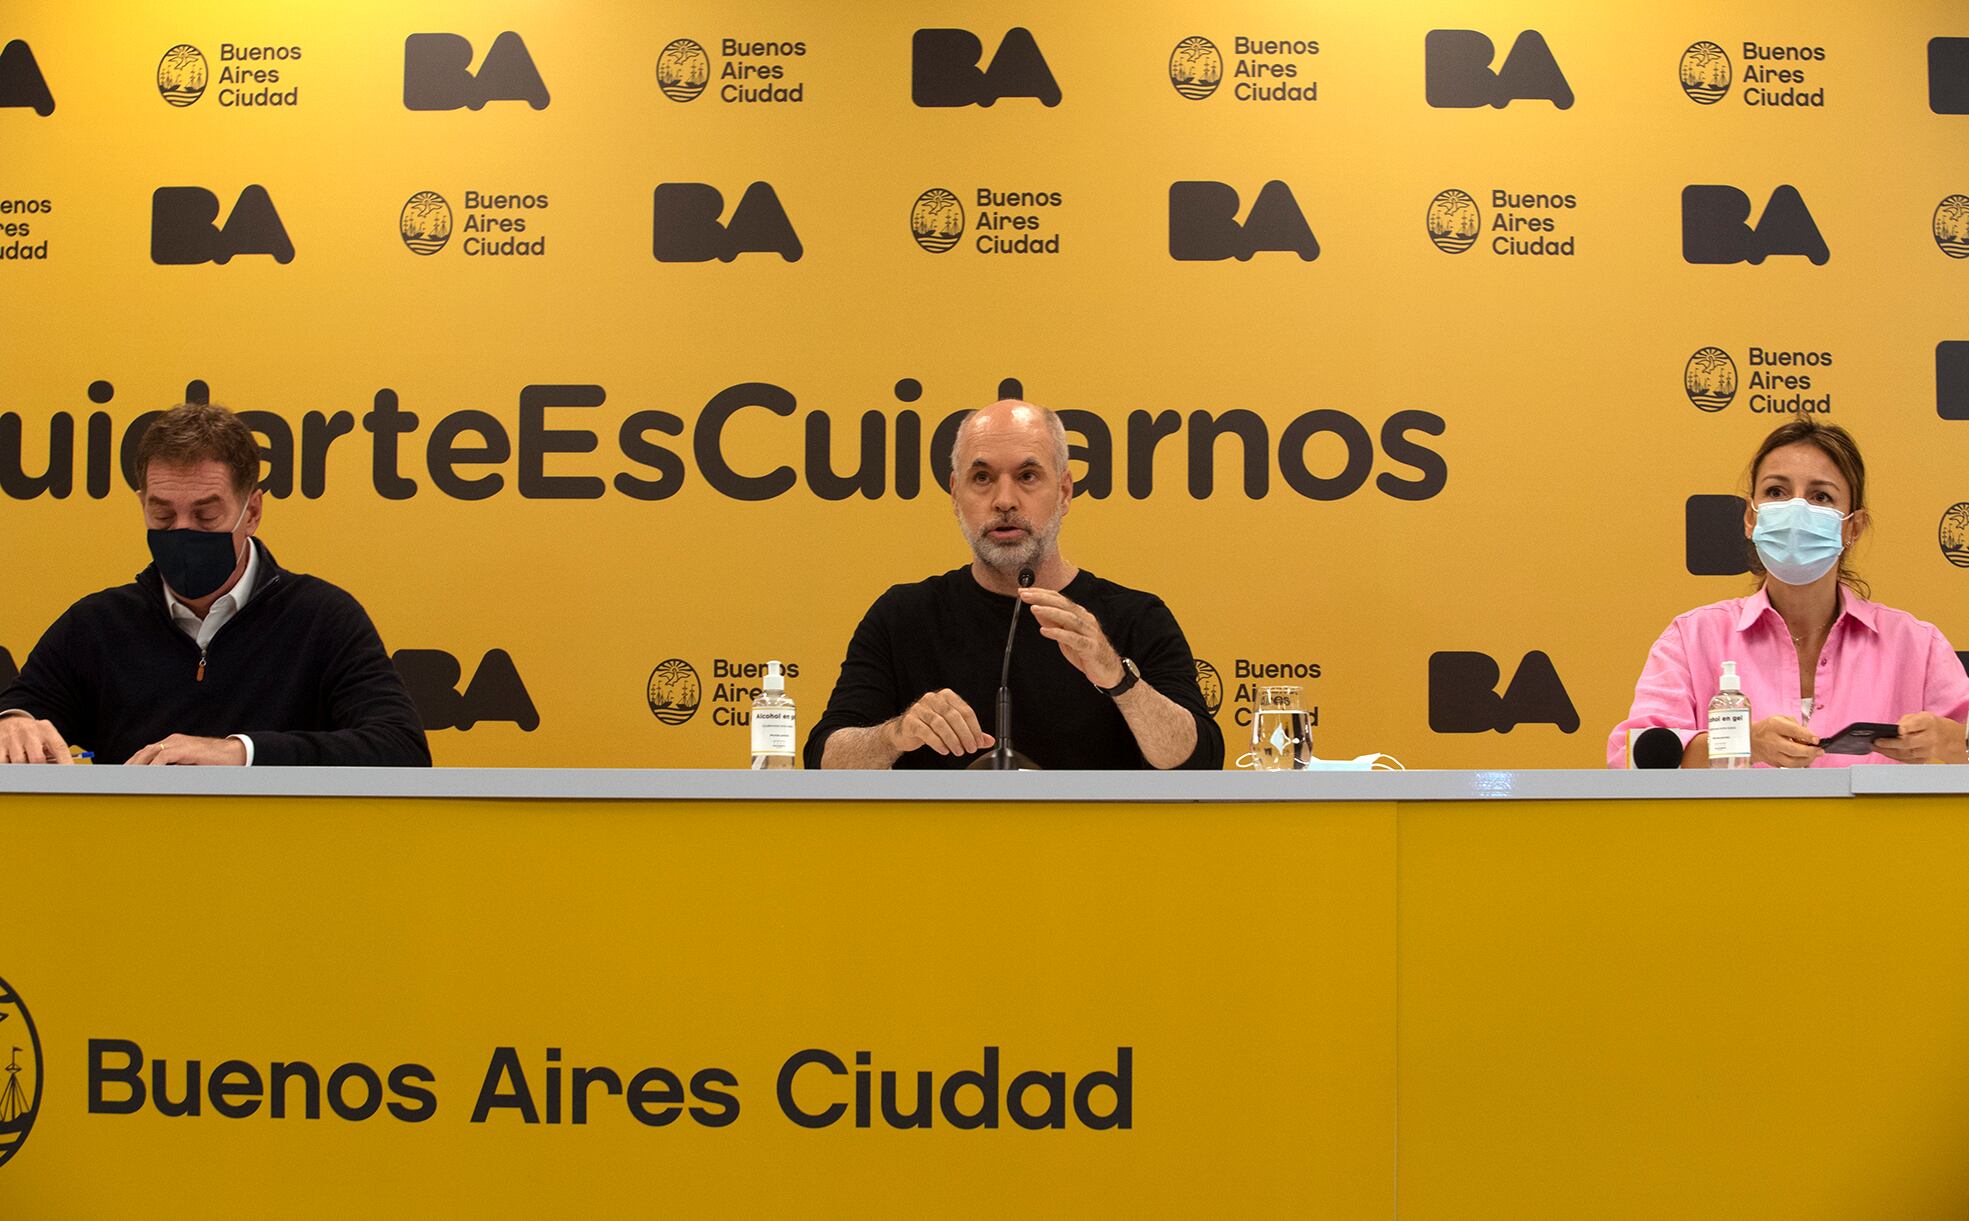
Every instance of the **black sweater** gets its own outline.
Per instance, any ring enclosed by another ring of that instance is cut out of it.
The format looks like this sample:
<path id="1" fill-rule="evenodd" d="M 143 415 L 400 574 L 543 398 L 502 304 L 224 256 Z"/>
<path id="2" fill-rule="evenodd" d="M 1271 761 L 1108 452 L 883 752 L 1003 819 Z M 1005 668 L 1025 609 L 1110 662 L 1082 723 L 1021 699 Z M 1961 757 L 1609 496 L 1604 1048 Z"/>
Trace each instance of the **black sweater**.
<path id="1" fill-rule="evenodd" d="M 805 766 L 819 768 L 827 737 L 839 728 L 876 726 L 894 717 L 927 692 L 948 687 L 969 703 L 987 734 L 994 730 L 1001 661 L 1014 600 L 982 588 L 966 566 L 915 584 L 893 586 L 876 601 L 856 629 L 827 709 L 805 743 Z M 1020 613 L 1010 679 L 1013 746 L 1045 769 L 1141 769 L 1149 766 L 1115 701 L 1098 690 L 1039 629 L 1029 610 Z M 1191 713 L 1197 724 L 1196 747 L 1182 768 L 1221 768 L 1225 743 L 1198 686 L 1193 655 L 1174 616 L 1159 598 L 1109 582 L 1083 570 L 1060 593 L 1092 613 L 1119 654 L 1136 662 L 1143 681 Z M 945 756 L 923 746 L 899 757 L 897 768 L 962 768 L 977 756 Z"/>
<path id="2" fill-rule="evenodd" d="M 17 709 L 51 722 L 69 743 L 93 750 L 97 764 L 122 763 L 143 747 L 176 733 L 201 737 L 250 736 L 256 765 L 426 766 L 432 761 L 418 714 L 365 611 L 348 593 L 315 577 L 282 571 L 263 545 L 255 594 L 209 643 L 201 679 L 199 646 L 172 622 L 156 566 L 146 568 L 133 582 L 84 597 L 61 616 L 36 645 L 13 682 L 0 692 L 0 709 Z"/>

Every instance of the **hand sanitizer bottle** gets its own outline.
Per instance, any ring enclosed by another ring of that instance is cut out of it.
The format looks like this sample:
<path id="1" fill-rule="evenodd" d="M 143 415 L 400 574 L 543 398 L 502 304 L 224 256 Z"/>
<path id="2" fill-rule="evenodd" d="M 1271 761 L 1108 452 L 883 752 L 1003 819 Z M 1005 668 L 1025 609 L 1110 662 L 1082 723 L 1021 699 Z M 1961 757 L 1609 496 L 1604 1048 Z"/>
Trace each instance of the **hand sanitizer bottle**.
<path id="1" fill-rule="evenodd" d="M 1710 702 L 1708 713 L 1708 757 L 1711 768 L 1747 768 L 1751 766 L 1751 707 L 1747 697 L 1742 694 L 1734 661 L 1723 661 L 1718 694 Z"/>
<path id="2" fill-rule="evenodd" d="M 785 682 L 780 661 L 774 660 L 768 663 L 768 672 L 762 682 L 762 690 L 753 700 L 750 716 L 752 751 L 751 768 L 755 770 L 795 769 L 796 718 L 794 701 L 785 693 Z"/>

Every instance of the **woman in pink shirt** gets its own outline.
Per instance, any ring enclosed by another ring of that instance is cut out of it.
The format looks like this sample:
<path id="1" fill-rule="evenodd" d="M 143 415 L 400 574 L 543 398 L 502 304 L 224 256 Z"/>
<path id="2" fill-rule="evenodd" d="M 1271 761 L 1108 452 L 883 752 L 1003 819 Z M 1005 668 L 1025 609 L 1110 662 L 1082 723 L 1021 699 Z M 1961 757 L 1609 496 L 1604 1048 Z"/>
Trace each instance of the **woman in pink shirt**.
<path id="1" fill-rule="evenodd" d="M 1941 631 L 1925 621 L 1867 599 L 1868 587 L 1849 566 L 1850 549 L 1867 527 L 1864 463 L 1851 436 L 1842 428 L 1802 417 L 1777 428 L 1763 441 L 1752 462 L 1745 532 L 1754 545 L 1751 569 L 1765 579 L 1758 593 L 1693 609 L 1674 620 L 1654 644 L 1636 689 L 1632 710 L 1608 740 L 1608 766 L 1623 765 L 1628 731 L 1659 726 L 1676 731 L 1684 743 L 1682 767 L 1708 767 L 1707 715 L 1725 661 L 1734 661 L 1751 709 L 1751 760 L 1756 765 L 1792 767 L 1886 761 L 1968 763 L 1964 722 L 1969 719 L 1969 676 Z M 1824 753 L 1812 725 L 1831 733 L 1859 721 L 1895 724 L 1900 734 L 1873 742 L 1877 752 L 1863 756 Z"/>

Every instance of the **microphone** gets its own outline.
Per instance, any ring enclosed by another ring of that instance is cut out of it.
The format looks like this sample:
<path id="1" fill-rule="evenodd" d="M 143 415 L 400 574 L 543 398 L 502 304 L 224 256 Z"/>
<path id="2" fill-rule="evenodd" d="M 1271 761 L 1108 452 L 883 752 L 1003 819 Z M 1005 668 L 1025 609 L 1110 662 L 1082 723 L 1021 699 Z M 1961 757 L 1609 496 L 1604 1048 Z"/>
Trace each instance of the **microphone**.
<path id="1" fill-rule="evenodd" d="M 1021 770 L 1021 763 L 1030 766 L 1023 758 L 1015 756 L 1011 743 L 1011 705 L 1009 689 L 1009 670 L 1020 612 L 1025 604 L 1015 594 L 1013 612 L 1001 666 L 1001 682 L 997 698 L 995 738 L 997 742 L 989 756 L 988 770 Z M 1022 567 L 1018 575 L 1019 589 L 1031 588 L 1036 576 L 1030 567 Z"/>
<path id="2" fill-rule="evenodd" d="M 1637 769 L 1679 768 L 1682 762 L 1684 747 L 1678 734 L 1669 728 L 1652 727 L 1634 735 L 1630 749 L 1630 767 Z"/>

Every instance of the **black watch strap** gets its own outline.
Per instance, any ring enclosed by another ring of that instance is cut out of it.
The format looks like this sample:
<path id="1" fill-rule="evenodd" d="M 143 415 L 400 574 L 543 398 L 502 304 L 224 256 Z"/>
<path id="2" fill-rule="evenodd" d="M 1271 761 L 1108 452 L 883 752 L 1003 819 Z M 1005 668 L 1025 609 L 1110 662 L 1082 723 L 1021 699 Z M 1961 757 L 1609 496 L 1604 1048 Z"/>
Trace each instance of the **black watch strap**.
<path id="1" fill-rule="evenodd" d="M 1121 658 L 1123 677 L 1114 687 L 1098 688 L 1102 694 L 1111 697 L 1119 697 L 1134 687 L 1140 680 L 1140 672 L 1135 663 L 1130 658 Z"/>

